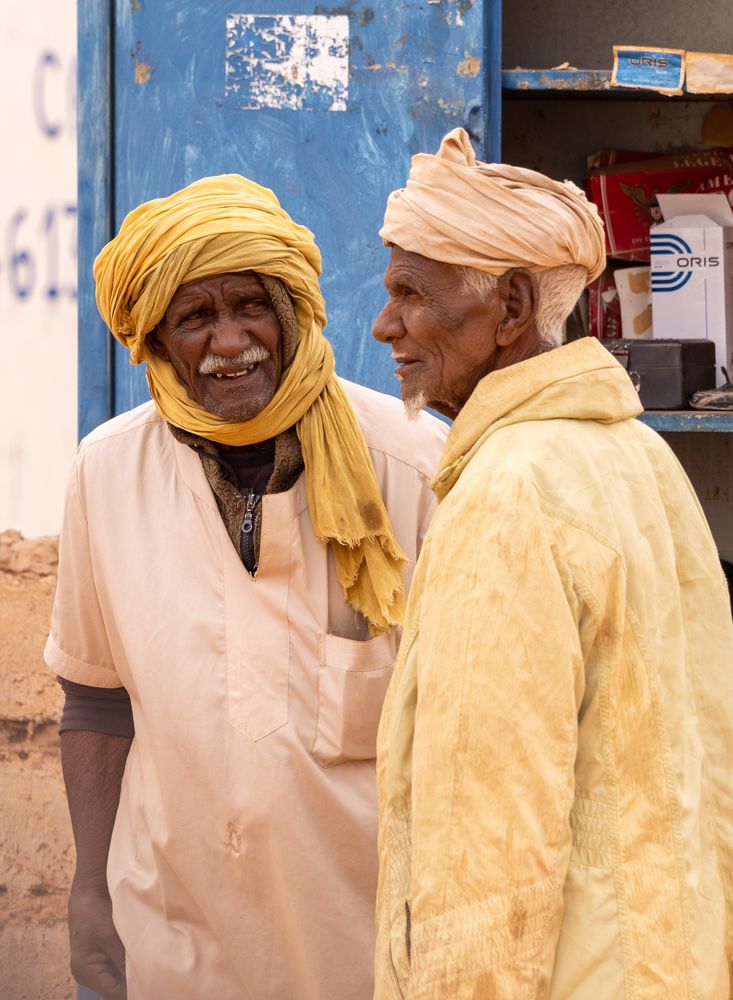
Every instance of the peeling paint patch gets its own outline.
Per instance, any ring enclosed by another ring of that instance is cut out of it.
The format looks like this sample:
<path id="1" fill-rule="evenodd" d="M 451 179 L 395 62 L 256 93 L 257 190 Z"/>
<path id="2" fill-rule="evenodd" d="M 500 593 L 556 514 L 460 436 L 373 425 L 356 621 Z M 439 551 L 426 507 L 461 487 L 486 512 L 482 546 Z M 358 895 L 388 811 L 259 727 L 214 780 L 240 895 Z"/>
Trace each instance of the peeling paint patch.
<path id="1" fill-rule="evenodd" d="M 349 58 L 349 17 L 344 15 L 269 15 L 229 14 L 226 21 L 225 99 L 241 109 L 273 109 L 347 111 Z"/>
<path id="2" fill-rule="evenodd" d="M 135 49 L 131 50 L 131 54 L 134 64 L 134 80 L 136 85 L 143 85 L 148 83 L 151 77 L 154 68 L 150 64 L 144 63 L 140 57 L 142 42 L 138 40 Z"/>
<path id="3" fill-rule="evenodd" d="M 458 63 L 456 72 L 458 76 L 467 77 L 476 77 L 480 74 L 481 58 L 471 56 L 468 52 L 464 52 L 464 59 Z"/>
<path id="4" fill-rule="evenodd" d="M 152 73 L 152 67 L 148 64 L 136 60 L 135 65 L 135 83 L 139 85 L 144 85 L 150 80 Z"/>
<path id="5" fill-rule="evenodd" d="M 464 15 L 475 6 L 475 0 L 427 0 L 428 4 L 439 7 L 441 16 L 445 22 L 450 27 L 456 26 L 461 27 L 465 26 Z"/>

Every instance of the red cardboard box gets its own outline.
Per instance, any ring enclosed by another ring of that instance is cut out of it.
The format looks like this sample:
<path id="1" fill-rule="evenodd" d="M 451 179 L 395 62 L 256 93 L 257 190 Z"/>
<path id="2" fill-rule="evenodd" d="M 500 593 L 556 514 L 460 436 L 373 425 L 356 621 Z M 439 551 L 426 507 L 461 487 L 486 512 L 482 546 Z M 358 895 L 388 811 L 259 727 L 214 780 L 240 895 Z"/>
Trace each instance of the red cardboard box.
<path id="1" fill-rule="evenodd" d="M 587 288 L 588 295 L 589 331 L 590 335 L 599 339 L 616 339 L 622 337 L 621 324 L 621 316 L 619 295 L 614 280 L 614 267 L 609 267 L 592 283 Z"/>
<path id="2" fill-rule="evenodd" d="M 586 158 L 586 168 L 588 173 L 608 167 L 615 164 L 644 161 L 662 157 L 668 154 L 634 150 L 612 149 L 600 149 Z"/>
<path id="3" fill-rule="evenodd" d="M 605 225 L 606 235 L 606 250 L 609 257 L 623 260 L 649 262 L 649 227 L 662 219 L 657 200 L 657 193 L 693 193 L 721 191 L 727 194 L 733 190 L 733 154 L 728 150 L 710 150 L 676 155 L 637 162 L 611 164 L 592 171 L 587 181 L 589 197 L 597 206 Z"/>

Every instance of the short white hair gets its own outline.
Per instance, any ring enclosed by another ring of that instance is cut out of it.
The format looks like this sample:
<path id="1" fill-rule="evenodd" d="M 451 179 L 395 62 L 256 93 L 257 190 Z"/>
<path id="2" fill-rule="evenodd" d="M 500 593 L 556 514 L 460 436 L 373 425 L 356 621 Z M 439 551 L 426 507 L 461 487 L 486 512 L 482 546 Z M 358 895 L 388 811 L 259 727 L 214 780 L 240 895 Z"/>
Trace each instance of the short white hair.
<path id="1" fill-rule="evenodd" d="M 562 343 L 563 324 L 574 308 L 587 282 L 587 269 L 581 265 L 569 264 L 534 273 L 538 281 L 539 297 L 536 322 L 540 343 L 545 350 L 556 347 Z M 499 276 L 490 274 L 471 267 L 458 265 L 457 269 L 461 276 L 464 289 L 486 301 L 495 292 L 499 282 Z"/>

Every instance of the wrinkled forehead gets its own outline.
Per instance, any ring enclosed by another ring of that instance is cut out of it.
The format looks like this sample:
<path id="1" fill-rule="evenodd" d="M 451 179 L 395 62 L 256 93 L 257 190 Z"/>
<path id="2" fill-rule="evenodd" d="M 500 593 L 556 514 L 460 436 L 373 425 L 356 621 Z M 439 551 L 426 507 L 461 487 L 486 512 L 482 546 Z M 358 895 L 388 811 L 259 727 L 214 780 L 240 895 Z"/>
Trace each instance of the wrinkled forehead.
<path id="1" fill-rule="evenodd" d="M 393 243 L 390 250 L 390 257 L 385 271 L 384 282 L 388 290 L 406 283 L 417 286 L 421 290 L 434 289 L 432 290 L 449 289 L 461 284 L 462 270 L 459 265 L 425 256 L 415 252 L 406 250 Z"/>
<path id="2" fill-rule="evenodd" d="M 171 301 L 200 294 L 205 294 L 218 291 L 251 292 L 267 295 L 260 276 L 254 271 L 247 270 L 239 272 L 223 272 L 205 276 L 182 282 L 173 294 Z"/>

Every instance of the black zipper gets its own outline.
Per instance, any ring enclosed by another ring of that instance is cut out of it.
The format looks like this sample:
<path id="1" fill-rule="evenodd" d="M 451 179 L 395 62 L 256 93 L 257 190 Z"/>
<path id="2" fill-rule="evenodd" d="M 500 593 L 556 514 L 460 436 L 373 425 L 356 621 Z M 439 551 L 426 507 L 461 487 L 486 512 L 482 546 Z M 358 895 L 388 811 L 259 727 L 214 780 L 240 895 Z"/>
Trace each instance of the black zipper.
<path id="1" fill-rule="evenodd" d="M 254 520 L 256 507 L 261 502 L 261 496 L 251 491 L 247 497 L 241 531 L 242 535 L 240 549 L 243 563 L 248 572 L 254 577 L 258 566 L 257 554 L 255 548 Z"/>

